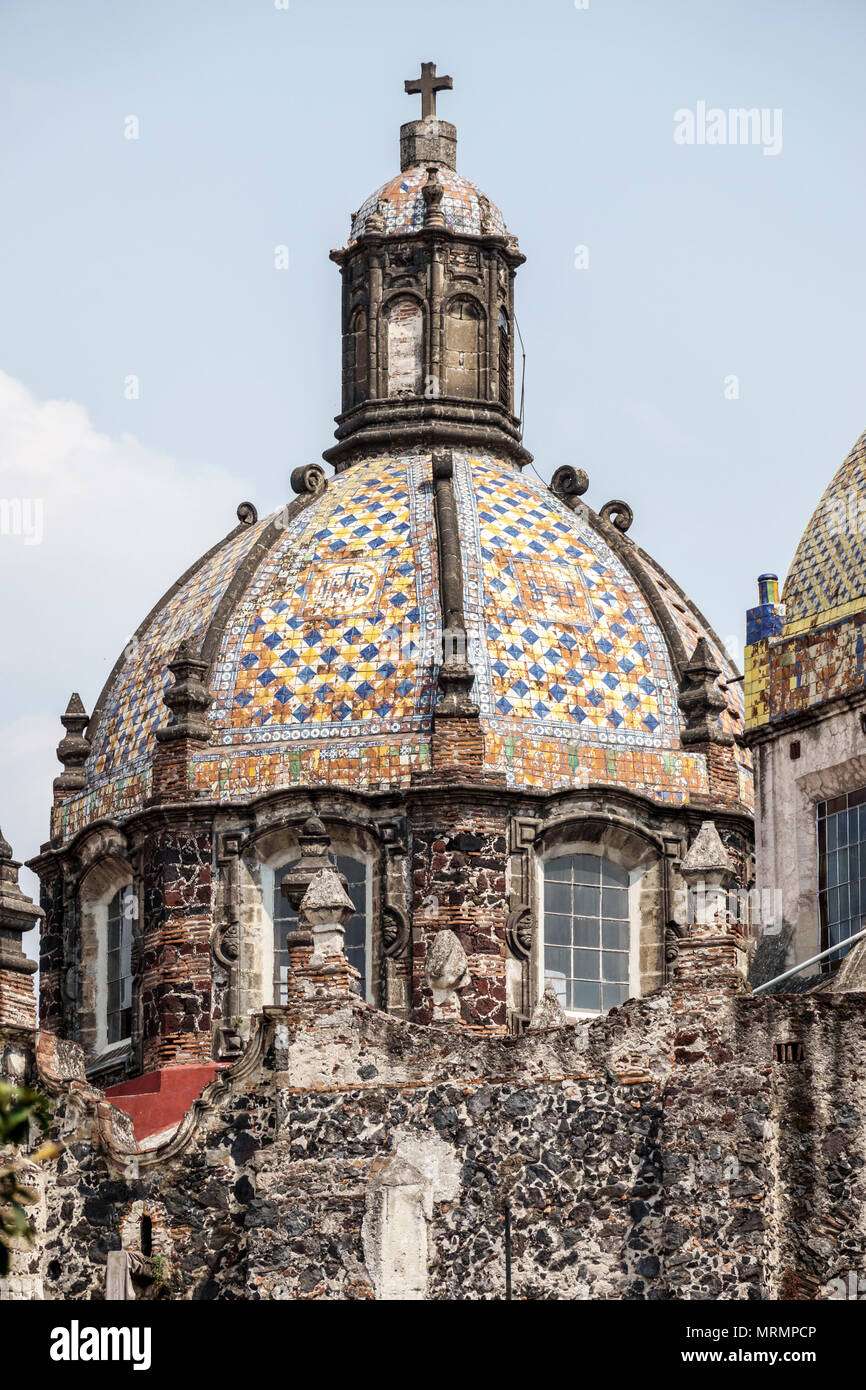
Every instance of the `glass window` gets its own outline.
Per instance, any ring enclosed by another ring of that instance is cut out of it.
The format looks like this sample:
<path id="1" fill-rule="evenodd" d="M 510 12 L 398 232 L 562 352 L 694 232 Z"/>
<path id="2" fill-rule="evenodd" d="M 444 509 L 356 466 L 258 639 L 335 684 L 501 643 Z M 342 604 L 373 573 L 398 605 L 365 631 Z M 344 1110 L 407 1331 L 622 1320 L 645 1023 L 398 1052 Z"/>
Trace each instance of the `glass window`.
<path id="1" fill-rule="evenodd" d="M 544 980 L 552 981 L 562 1006 L 569 1010 L 602 1011 L 624 1002 L 628 995 L 629 965 L 629 929 L 628 872 L 597 855 L 569 855 L 544 862 Z"/>
<path id="2" fill-rule="evenodd" d="M 818 893 L 821 937 L 820 950 L 826 950 L 866 927 L 866 788 L 842 795 L 817 805 L 818 871 Z M 825 972 L 838 963 L 851 947 L 847 947 L 829 956 L 821 965 Z"/>
<path id="3" fill-rule="evenodd" d="M 128 887 L 117 893 L 108 906 L 107 923 L 106 983 L 107 989 L 106 1015 L 108 1044 L 114 1044 L 132 1036 L 132 951 L 134 904 L 132 890 Z"/>
<path id="4" fill-rule="evenodd" d="M 358 992 L 365 998 L 366 994 L 367 933 L 367 868 L 364 862 L 346 856 L 336 855 L 336 866 L 348 882 L 348 892 L 355 910 L 345 930 L 345 953 L 349 961 L 359 972 Z M 289 960 L 286 938 L 288 933 L 297 929 L 298 916 L 281 892 L 281 882 L 292 866 L 287 864 L 276 871 L 274 890 L 274 998 L 276 1002 L 284 1002 L 286 997 L 286 982 Z"/>

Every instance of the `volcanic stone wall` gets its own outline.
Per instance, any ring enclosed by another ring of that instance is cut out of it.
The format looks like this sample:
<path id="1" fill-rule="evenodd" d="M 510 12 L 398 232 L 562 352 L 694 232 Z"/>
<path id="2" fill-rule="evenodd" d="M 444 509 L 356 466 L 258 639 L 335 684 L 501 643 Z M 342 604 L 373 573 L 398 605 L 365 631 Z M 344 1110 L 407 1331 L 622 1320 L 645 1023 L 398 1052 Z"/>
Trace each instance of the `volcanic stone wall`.
<path id="1" fill-rule="evenodd" d="M 325 998 L 326 979 L 293 1007 L 266 1010 L 241 1061 L 210 1085 L 174 1136 L 151 1149 L 137 1149 L 127 1121 L 84 1082 L 76 1046 L 42 1034 L 40 1084 L 54 1095 L 56 1127 L 68 1146 L 45 1178 L 37 1248 L 22 1258 L 48 1298 L 101 1298 L 110 1250 L 140 1251 L 142 1216 L 150 1217 L 155 1257 L 134 1278 L 138 1296 L 181 1299 L 504 1298 L 509 1265 L 512 1297 L 523 1299 L 803 1299 L 835 1297 L 866 1262 L 864 1204 L 866 999 L 857 995 L 752 997 L 732 964 L 738 948 L 728 935 L 681 949 L 671 986 L 595 1020 L 513 1038 L 479 1036 L 463 1025 L 407 1025 L 349 996 Z"/>

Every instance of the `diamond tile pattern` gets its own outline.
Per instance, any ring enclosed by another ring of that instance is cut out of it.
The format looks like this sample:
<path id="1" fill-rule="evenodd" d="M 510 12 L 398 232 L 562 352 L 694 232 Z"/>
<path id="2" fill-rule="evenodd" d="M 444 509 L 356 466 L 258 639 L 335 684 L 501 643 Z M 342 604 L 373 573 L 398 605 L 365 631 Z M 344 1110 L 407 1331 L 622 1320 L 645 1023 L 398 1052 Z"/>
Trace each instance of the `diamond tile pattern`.
<path id="1" fill-rule="evenodd" d="M 538 720 L 570 737 L 578 730 L 582 740 L 669 748 L 677 743 L 679 724 L 667 647 L 636 584 L 600 537 L 558 503 L 541 483 L 513 472 L 504 480 L 500 470 L 479 460 L 474 463 L 474 488 L 466 472 L 460 478 L 461 519 L 476 530 L 479 545 L 469 564 L 470 610 L 483 624 L 483 647 L 490 681 L 481 705 L 487 715 L 522 733 L 525 720 Z"/>
<path id="2" fill-rule="evenodd" d="M 141 635 L 132 638 L 126 650 L 126 659 L 108 694 L 86 769 L 88 782 L 95 785 L 118 773 L 136 770 L 152 752 L 154 731 L 169 713 L 162 703 L 162 694 L 172 682 L 166 666 L 182 640 L 201 638 L 229 582 L 266 524 L 261 522 L 244 528 L 212 554 L 167 599 Z"/>
<path id="3" fill-rule="evenodd" d="M 227 621 L 212 672 L 211 743 L 192 757 L 192 787 L 209 795 L 242 801 L 278 786 L 323 782 L 355 787 L 403 787 L 428 766 L 440 638 L 436 540 L 429 452 L 364 460 L 330 481 L 327 491 L 280 531 Z M 679 717 L 669 653 L 645 599 L 629 573 L 587 521 L 565 508 L 540 481 L 493 457 L 453 454 L 464 571 L 464 604 L 489 768 L 504 772 L 510 785 L 551 789 L 600 782 L 622 785 L 659 800 L 684 801 L 707 790 L 706 760 L 679 747 Z M 129 654 L 109 694 L 87 771 L 88 790 L 63 804 L 57 819 L 67 834 L 102 814 L 124 814 L 146 798 L 169 658 L 183 637 L 201 638 L 231 577 L 268 522 L 260 522 L 226 543 L 171 594 Z"/>
<path id="4" fill-rule="evenodd" d="M 211 718 L 222 728 L 221 743 L 269 742 L 290 729 L 302 738 L 340 736 L 357 721 L 363 722 L 365 735 L 390 734 L 429 723 L 433 700 L 432 635 L 438 612 L 432 568 L 435 552 L 429 489 L 419 487 L 418 464 L 401 460 L 377 460 L 359 464 L 332 482 L 325 500 L 301 515 L 278 549 L 272 551 L 231 620 L 211 682 L 218 697 Z"/>
<path id="5" fill-rule="evenodd" d="M 862 607 L 866 604 L 866 467 L 866 436 L 865 432 L 854 446 L 828 486 L 802 537 L 784 586 L 783 599 L 786 614 L 785 633 L 791 634 L 812 623 L 820 616 L 825 620 Z"/>

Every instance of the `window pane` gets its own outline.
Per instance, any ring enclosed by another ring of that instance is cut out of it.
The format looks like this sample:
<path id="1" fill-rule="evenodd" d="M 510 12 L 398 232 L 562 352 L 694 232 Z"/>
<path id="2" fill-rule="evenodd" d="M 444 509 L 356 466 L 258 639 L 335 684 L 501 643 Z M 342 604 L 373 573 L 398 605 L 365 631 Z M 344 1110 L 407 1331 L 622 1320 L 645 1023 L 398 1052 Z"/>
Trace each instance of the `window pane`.
<path id="1" fill-rule="evenodd" d="M 618 918 L 624 920 L 628 918 L 628 891 L 618 888 L 604 888 L 602 892 L 602 915 L 607 918 Z"/>
<path id="2" fill-rule="evenodd" d="M 568 1000 L 569 998 L 568 986 L 564 976 L 559 973 L 545 971 L 545 982 L 553 984 L 555 989 L 558 1001 L 564 1007 L 570 1007 Z"/>
<path id="3" fill-rule="evenodd" d="M 573 953 L 574 959 L 572 972 L 575 979 L 584 979 L 599 980 L 601 955 L 598 950 L 576 949 Z"/>
<path id="4" fill-rule="evenodd" d="M 629 935 L 629 923 L 620 921 L 604 921 L 602 928 L 602 945 L 608 949 L 617 950 L 627 950 Z"/>
<path id="5" fill-rule="evenodd" d="M 618 984 L 604 983 L 602 986 L 602 1008 L 607 1009 L 620 1005 L 625 1002 L 628 996 L 627 984 Z"/>
<path id="6" fill-rule="evenodd" d="M 575 883 L 596 884 L 600 883 L 601 867 L 601 857 L 594 855 L 577 855 L 571 857 Z"/>
<path id="7" fill-rule="evenodd" d="M 571 976 L 571 950 L 546 945 L 545 950 L 545 971 L 565 977 Z"/>
<path id="8" fill-rule="evenodd" d="M 629 881 L 629 872 L 608 860 L 603 860 L 603 867 L 602 880 L 604 884 L 613 886 L 628 887 Z"/>
<path id="9" fill-rule="evenodd" d="M 550 915 L 545 918 L 545 937 L 549 944 L 566 946 L 571 944 L 572 919 L 568 916 Z"/>
<path id="10" fill-rule="evenodd" d="M 570 858 L 566 857 L 548 861 L 544 864 L 545 879 L 560 881 L 571 882 L 572 875 Z"/>
<path id="11" fill-rule="evenodd" d="M 585 981 L 574 981 L 571 986 L 571 998 L 570 1007 L 574 1009 L 601 1010 L 601 985 Z"/>
<path id="12" fill-rule="evenodd" d="M 573 944 L 577 947 L 599 947 L 600 921 L 598 917 L 589 918 L 575 917 L 573 921 Z"/>
<path id="13" fill-rule="evenodd" d="M 573 909 L 576 916 L 587 916 L 598 915 L 600 907 L 600 890 L 596 887 L 582 886 L 576 884 L 573 891 Z"/>
<path id="14" fill-rule="evenodd" d="M 544 904 L 546 913 L 560 913 L 569 914 L 571 910 L 571 887 L 569 883 L 556 881 L 546 881 L 544 888 Z"/>
<path id="15" fill-rule="evenodd" d="M 605 981 L 626 983 L 628 979 L 628 959 L 626 953 L 612 952 L 602 952 L 602 976 Z"/>

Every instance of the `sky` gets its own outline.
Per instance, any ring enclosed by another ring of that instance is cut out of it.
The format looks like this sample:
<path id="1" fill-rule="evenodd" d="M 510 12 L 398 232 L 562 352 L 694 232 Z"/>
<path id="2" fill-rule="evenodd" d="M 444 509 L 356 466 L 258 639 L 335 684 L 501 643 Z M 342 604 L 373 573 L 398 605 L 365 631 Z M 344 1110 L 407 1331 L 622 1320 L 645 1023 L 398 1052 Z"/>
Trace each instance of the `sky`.
<path id="1" fill-rule="evenodd" d="M 0 826 L 22 860 L 46 839 L 60 715 L 74 689 L 91 710 L 112 664 L 145 613 L 190 562 L 234 526 L 237 503 L 250 498 L 263 514 L 290 499 L 289 474 L 328 448 L 340 397 L 340 277 L 327 252 L 346 240 L 351 211 L 399 169 L 399 125 L 419 114 L 402 83 L 430 59 L 455 82 L 439 99 L 439 114 L 458 125 L 458 168 L 499 205 L 528 260 L 516 280 L 517 313 L 525 347 L 525 440 L 545 481 L 564 462 L 588 471 L 592 507 L 623 497 L 636 513 L 631 535 L 675 576 L 741 661 L 745 614 L 761 571 L 785 572 L 821 492 L 866 424 L 864 298 L 866 6 L 859 0 L 658 0 L 437 0 L 437 4 L 298 0 L 0 0 L 0 503 L 26 500 L 30 510 L 0 512 Z M 766 111 L 766 137 L 749 144 L 697 139 L 702 109 Z"/>

